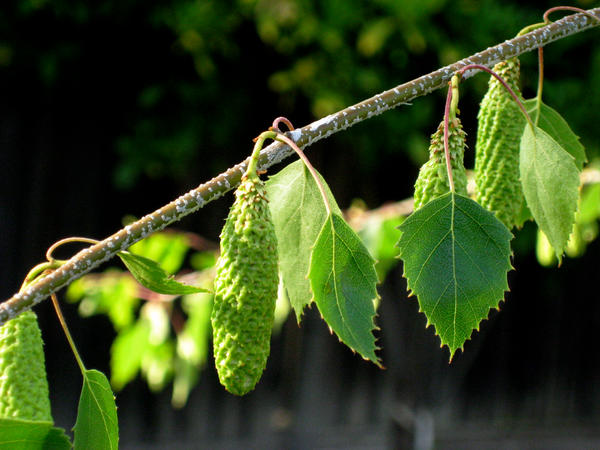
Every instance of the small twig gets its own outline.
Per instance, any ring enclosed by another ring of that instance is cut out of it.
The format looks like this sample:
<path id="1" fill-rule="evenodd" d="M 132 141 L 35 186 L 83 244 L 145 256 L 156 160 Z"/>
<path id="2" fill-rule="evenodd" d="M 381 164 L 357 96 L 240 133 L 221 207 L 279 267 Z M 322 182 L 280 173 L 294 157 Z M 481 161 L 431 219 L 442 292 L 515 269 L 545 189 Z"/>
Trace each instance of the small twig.
<path id="1" fill-rule="evenodd" d="M 287 126 L 289 131 L 293 131 L 294 127 L 291 122 L 287 118 L 283 117 L 279 116 L 281 117 L 278 117 L 274 120 L 271 128 L 276 131 L 282 133 L 279 129 L 279 123 L 283 123 Z"/>
<path id="2" fill-rule="evenodd" d="M 553 7 L 549 9 L 544 13 L 543 18 L 545 23 L 552 23 L 549 19 L 549 15 L 554 12 L 561 11 L 572 11 L 578 13 L 583 14 L 595 20 L 600 20 L 599 18 L 587 11 L 580 8 L 567 6 L 556 6 L 558 7 Z"/>
<path id="3" fill-rule="evenodd" d="M 462 75 L 465 71 L 473 69 L 479 69 L 488 73 L 496 78 L 509 93 L 513 99 L 518 105 L 521 111 L 525 117 L 530 126 L 534 129 L 535 125 L 526 110 L 523 104 L 518 97 L 511 87 L 498 75 L 494 71 L 483 65 L 473 64 L 461 69 L 458 73 Z"/>
<path id="4" fill-rule="evenodd" d="M 68 238 L 62 239 L 58 241 L 49 247 L 46 253 L 46 257 L 49 262 L 57 261 L 62 263 L 62 260 L 58 260 L 53 257 L 53 253 L 57 248 L 66 244 L 75 242 L 80 243 L 96 244 L 100 241 L 92 239 L 83 237 L 70 237 Z"/>
<path id="5" fill-rule="evenodd" d="M 544 56 L 543 47 L 538 48 L 538 86 L 536 98 L 536 102 L 537 106 L 536 111 L 536 116 L 534 122 L 537 127 L 539 119 L 541 108 L 542 97 L 544 77 Z"/>
<path id="6" fill-rule="evenodd" d="M 446 162 L 446 167 L 447 171 L 450 190 L 451 192 L 455 192 L 455 188 L 453 178 L 451 163 L 450 159 L 449 144 L 448 142 L 449 138 L 449 126 L 450 106 L 452 102 L 453 98 L 453 87 L 451 83 L 450 84 L 448 90 L 445 107 L 444 118 L 444 127 L 443 131 L 444 143 L 444 150 Z"/>
<path id="7" fill-rule="evenodd" d="M 298 155 L 302 160 L 310 172 L 316 183 L 322 197 L 328 214 L 331 214 L 332 211 L 330 203 L 325 191 L 325 189 L 316 171 L 302 150 L 289 138 L 282 134 L 278 133 L 275 139 L 285 143 L 291 147 Z"/>
<path id="8" fill-rule="evenodd" d="M 73 353 L 82 374 L 84 374 L 86 370 L 83 362 L 77 349 L 74 341 L 66 323 L 65 319 L 59 304 L 56 294 L 52 293 L 50 296 L 56 313 L 59 320 L 61 326 Z"/>
<path id="9" fill-rule="evenodd" d="M 256 172 L 257 167 L 260 154 L 264 144 L 265 140 L 270 139 L 275 139 L 278 133 L 271 131 L 261 133 L 257 138 L 254 139 L 255 145 L 249 162 L 245 173 L 243 177 L 256 177 L 258 176 Z"/>

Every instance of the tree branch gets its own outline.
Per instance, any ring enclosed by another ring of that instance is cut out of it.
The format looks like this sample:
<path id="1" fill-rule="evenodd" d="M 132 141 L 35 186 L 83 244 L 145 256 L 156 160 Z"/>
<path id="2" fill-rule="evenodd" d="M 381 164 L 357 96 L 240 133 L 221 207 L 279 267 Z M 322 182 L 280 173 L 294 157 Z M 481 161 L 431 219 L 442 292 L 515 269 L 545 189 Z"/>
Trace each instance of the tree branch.
<path id="1" fill-rule="evenodd" d="M 583 14 L 574 14 L 524 35 L 505 42 L 377 95 L 287 134 L 292 139 L 302 148 L 372 117 L 445 86 L 455 72 L 468 64 L 478 64 L 490 67 L 499 62 L 536 49 L 552 42 L 597 26 L 599 22 Z M 248 159 L 192 190 L 154 212 L 129 225 L 95 245 L 81 251 L 52 273 L 31 284 L 28 288 L 0 304 L 0 325 L 35 305 L 63 287 L 110 259 L 136 242 L 196 211 L 209 202 L 217 199 L 238 185 L 247 165 Z M 262 151 L 258 168 L 265 169 L 289 157 L 294 152 L 286 145 L 279 142 L 272 144 Z M 600 18 L 600 7 L 586 11 Z M 467 78 L 475 74 L 477 70 L 467 70 L 462 77 Z"/>

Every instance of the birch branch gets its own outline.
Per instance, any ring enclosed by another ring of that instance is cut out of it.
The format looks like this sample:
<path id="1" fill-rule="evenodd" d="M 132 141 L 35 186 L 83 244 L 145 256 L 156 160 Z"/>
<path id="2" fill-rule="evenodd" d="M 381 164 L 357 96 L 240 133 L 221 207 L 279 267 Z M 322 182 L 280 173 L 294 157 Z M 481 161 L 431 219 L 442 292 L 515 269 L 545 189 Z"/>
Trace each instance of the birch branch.
<path id="1" fill-rule="evenodd" d="M 519 37 L 511 39 L 442 68 L 374 96 L 287 134 L 299 147 L 303 148 L 363 121 L 436 90 L 445 87 L 455 72 L 467 65 L 478 64 L 490 67 L 497 63 L 536 49 L 558 40 L 597 26 L 599 22 L 584 14 L 574 14 Z M 21 292 L 0 304 L 0 325 L 29 309 L 57 291 L 116 255 L 120 251 L 125 250 L 134 243 L 198 210 L 208 203 L 217 199 L 238 185 L 248 163 L 247 159 L 201 185 L 96 244 L 79 252 L 58 269 L 35 282 Z M 289 157 L 294 151 L 278 141 L 263 149 L 259 163 L 260 169 L 265 169 Z M 600 19 L 600 7 L 586 11 Z M 469 70 L 464 73 L 463 78 L 473 76 L 478 70 Z"/>

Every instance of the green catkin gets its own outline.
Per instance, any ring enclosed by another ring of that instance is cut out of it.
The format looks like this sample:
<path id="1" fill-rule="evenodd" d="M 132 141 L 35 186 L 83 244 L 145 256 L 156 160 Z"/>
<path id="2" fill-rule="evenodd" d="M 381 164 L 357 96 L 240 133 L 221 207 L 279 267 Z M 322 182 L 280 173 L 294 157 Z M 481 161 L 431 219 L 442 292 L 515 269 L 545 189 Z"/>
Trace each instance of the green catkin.
<path id="1" fill-rule="evenodd" d="M 28 310 L 0 327 L 0 417 L 38 421 L 52 422 L 48 388 L 45 367 L 45 361 L 41 333 L 39 328 L 36 314 Z"/>
<path id="2" fill-rule="evenodd" d="M 270 350 L 270 340 L 278 289 L 277 242 L 263 183 L 255 173 L 244 177 L 236 192 L 236 199 L 230 211 L 221 234 L 221 251 L 216 270 L 214 304 L 211 316 L 215 363 L 221 384 L 230 392 L 236 395 L 243 395 L 254 389 L 264 370 Z"/>
<path id="3" fill-rule="evenodd" d="M 415 211 L 430 201 L 450 191 L 444 148 L 444 124 L 442 120 L 437 130 L 431 137 L 429 152 L 429 160 L 421 168 L 417 179 L 415 183 L 414 206 Z M 463 163 L 465 146 L 465 138 L 466 134 L 462 128 L 459 117 L 449 121 L 448 136 L 448 143 L 453 179 L 456 193 L 467 196 L 467 180 L 465 168 Z"/>
<path id="4" fill-rule="evenodd" d="M 525 120 L 518 106 L 509 93 L 496 78 L 491 76 L 488 89 L 481 103 L 478 115 L 478 127 L 475 154 L 475 197 L 478 203 L 496 215 L 509 229 L 520 223 L 519 215 L 524 201 L 519 172 L 519 160 L 520 142 L 525 124 Z M 519 86 L 520 65 L 517 57 L 494 65 L 493 69 L 513 90 L 521 98 Z"/>

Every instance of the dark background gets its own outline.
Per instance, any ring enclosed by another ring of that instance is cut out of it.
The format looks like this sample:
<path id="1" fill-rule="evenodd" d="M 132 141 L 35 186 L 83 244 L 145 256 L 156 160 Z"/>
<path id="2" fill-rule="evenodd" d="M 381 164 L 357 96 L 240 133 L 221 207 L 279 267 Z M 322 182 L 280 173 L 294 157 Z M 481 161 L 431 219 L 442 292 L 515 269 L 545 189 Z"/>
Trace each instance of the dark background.
<path id="1" fill-rule="evenodd" d="M 45 250 L 58 239 L 73 235 L 102 239 L 120 228 L 123 216 L 147 214 L 248 156 L 252 139 L 281 114 L 299 126 L 514 36 L 523 26 L 540 21 L 544 10 L 554 4 L 541 2 L 535 8 L 516 2 L 422 0 L 418 1 L 289 0 L 187 1 L 69 1 L 24 0 L 3 2 L 0 13 L 0 298 L 6 299 L 16 292 L 29 268 L 42 260 Z M 406 285 L 397 266 L 380 288 L 379 335 L 385 372 L 355 356 L 331 336 L 313 308 L 299 328 L 291 316 L 275 340 L 266 373 L 255 392 L 240 400 L 224 392 L 208 366 L 184 410 L 171 410 L 168 391 L 154 396 L 139 379 L 117 396 L 122 448 L 429 448 L 434 439 L 438 448 L 575 447 L 600 445 L 600 372 L 597 341 L 600 314 L 595 287 L 598 276 L 599 243 L 594 242 L 582 258 L 565 260 L 561 269 L 542 269 L 533 253 L 535 230 L 528 226 L 517 235 L 509 292 L 499 314 L 494 311 L 451 365 L 414 299 L 406 299 Z M 409 197 L 420 165 L 427 159 L 428 138 L 441 119 L 445 92 L 439 91 L 312 146 L 307 154 L 327 179 L 342 209 L 359 197 L 371 208 Z M 546 49 L 545 101 L 563 114 L 586 147 L 590 161 L 599 155 L 597 113 L 600 108 L 600 51 L 597 29 L 553 44 Z M 81 378 L 48 301 L 36 308 L 44 335 L 53 412 L 57 425 L 70 429 L 73 424 Z M 72 331 L 88 366 L 108 372 L 108 354 L 114 331 L 106 317 L 79 318 L 74 305 L 64 305 Z M 217 241 L 230 198 L 209 205 L 177 225 Z M 474 147 L 477 106 L 487 86 L 487 76 L 479 75 L 461 87 L 461 110 L 470 148 Z M 536 54 L 521 57 L 524 96 L 534 96 L 537 80 Z M 592 8 L 593 2 L 579 1 L 577 7 Z M 472 152 L 467 152 L 467 168 L 472 166 Z"/>

